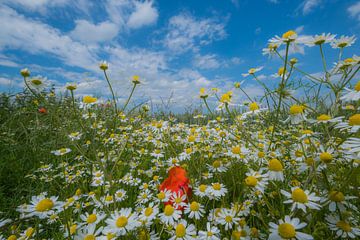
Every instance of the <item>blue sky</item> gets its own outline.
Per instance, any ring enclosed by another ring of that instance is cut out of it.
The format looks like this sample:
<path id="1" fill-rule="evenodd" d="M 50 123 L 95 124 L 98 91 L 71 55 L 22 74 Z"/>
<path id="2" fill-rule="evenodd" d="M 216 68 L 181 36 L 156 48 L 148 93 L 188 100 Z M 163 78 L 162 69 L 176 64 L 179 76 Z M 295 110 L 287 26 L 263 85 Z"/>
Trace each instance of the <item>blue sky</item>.
<path id="1" fill-rule="evenodd" d="M 109 71 L 119 102 L 126 100 L 131 86 L 130 77 L 138 74 L 145 82 L 135 93 L 135 102 L 151 100 L 155 105 L 172 95 L 172 106 L 179 109 L 189 105 L 199 103 L 197 96 L 200 88 L 218 87 L 225 91 L 230 90 L 234 82 L 244 80 L 240 73 L 245 73 L 250 67 L 264 66 L 260 78 L 268 85 L 275 85 L 278 81 L 270 76 L 282 65 L 278 59 L 270 59 L 261 53 L 270 38 L 294 28 L 300 35 L 311 35 L 331 32 L 338 35 L 357 36 L 360 31 L 360 0 L 203 0 L 196 1 L 174 0 L 142 1 L 128 0 L 80 1 L 62 0 L 2 0 L 0 4 L 0 21 L 4 24 L 0 29 L 0 91 L 7 92 L 20 91 L 23 85 L 19 72 L 21 68 L 28 67 L 34 77 L 39 75 L 47 78 L 48 84 L 54 84 L 60 91 L 66 82 L 78 82 L 77 96 L 91 94 L 106 98 L 110 94 L 98 65 L 101 60 L 109 61 Z M 318 48 L 301 47 L 298 52 L 292 53 L 292 57 L 297 57 L 301 67 L 311 73 L 322 71 Z M 244 87 L 251 96 L 258 96 L 262 94 L 262 90 L 254 80 L 247 78 Z M 335 61 L 337 51 L 328 46 L 324 49 L 330 65 Z M 345 51 L 345 56 L 359 55 L 359 44 L 357 43 Z"/>

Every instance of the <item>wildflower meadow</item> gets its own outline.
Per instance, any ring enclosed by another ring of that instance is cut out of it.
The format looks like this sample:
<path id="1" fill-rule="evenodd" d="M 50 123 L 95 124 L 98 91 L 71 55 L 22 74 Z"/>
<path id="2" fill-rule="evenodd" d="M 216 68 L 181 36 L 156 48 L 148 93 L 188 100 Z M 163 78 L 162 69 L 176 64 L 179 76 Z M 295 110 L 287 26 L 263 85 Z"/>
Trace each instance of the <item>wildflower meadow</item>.
<path id="1" fill-rule="evenodd" d="M 280 83 L 273 87 L 258 77 L 264 66 L 249 66 L 249 71 L 242 74 L 244 80 L 255 80 L 264 90 L 263 97 L 253 98 L 243 88 L 243 81 L 236 82 L 231 89 L 199 88 L 197 97 L 201 103 L 202 111 L 166 115 L 153 112 L 147 103 L 134 106 L 131 102 L 144 81 L 141 75 L 131 77 L 132 90 L 127 94 L 125 103 L 118 103 L 109 72 L 111 65 L 104 61 L 97 67 L 109 89 L 110 96 L 105 102 L 93 95 L 86 95 L 80 98 L 75 94 L 82 87 L 74 81 L 62 86 L 61 94 L 50 87 L 45 79 L 33 76 L 31 67 L 22 69 L 18 74 L 23 78 L 25 90 L 14 94 L 2 94 L 0 102 L 0 239 L 14 240 L 19 239 L 160 239 L 183 240 L 200 239 L 204 240 L 233 239 L 360 239 L 360 193 L 359 189 L 360 179 L 360 81 L 359 77 L 360 59 L 352 47 L 356 40 L 355 36 L 337 36 L 330 33 L 304 37 L 292 30 L 271 38 L 263 50 L 264 58 L 278 59 L 279 67 L 274 76 Z M 318 59 L 322 66 L 318 74 L 310 74 L 301 69 L 302 62 L 289 56 L 292 49 L 304 46 L 311 47 L 318 51 Z M 338 55 L 336 63 L 327 61 L 328 51 Z M 236 102 L 235 96 L 245 97 L 245 102 Z"/>

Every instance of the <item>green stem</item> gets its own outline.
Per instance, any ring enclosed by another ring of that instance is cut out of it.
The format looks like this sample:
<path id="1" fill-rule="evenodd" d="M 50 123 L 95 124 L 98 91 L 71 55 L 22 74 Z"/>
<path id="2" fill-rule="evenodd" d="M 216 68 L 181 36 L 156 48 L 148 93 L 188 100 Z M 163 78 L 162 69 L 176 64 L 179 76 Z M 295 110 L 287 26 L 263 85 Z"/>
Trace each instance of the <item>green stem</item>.
<path id="1" fill-rule="evenodd" d="M 109 87 L 111 92 L 114 104 L 115 113 L 117 114 L 117 105 L 115 95 L 111 84 L 107 75 L 106 70 L 104 70 L 104 74 Z"/>
<path id="2" fill-rule="evenodd" d="M 129 96 L 122 110 L 124 112 L 133 94 L 137 84 L 135 82 L 133 86 L 133 87 Z"/>

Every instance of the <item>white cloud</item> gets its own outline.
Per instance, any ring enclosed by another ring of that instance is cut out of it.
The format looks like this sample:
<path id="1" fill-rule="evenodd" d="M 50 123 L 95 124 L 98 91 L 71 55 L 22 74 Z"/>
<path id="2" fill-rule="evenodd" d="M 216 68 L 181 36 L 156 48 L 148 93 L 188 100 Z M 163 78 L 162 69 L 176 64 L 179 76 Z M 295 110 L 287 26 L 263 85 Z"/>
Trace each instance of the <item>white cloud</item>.
<path id="1" fill-rule="evenodd" d="M 356 18 L 360 21 L 360 1 L 358 1 L 358 2 L 348 7 L 347 11 L 348 11 L 351 17 Z"/>
<path id="2" fill-rule="evenodd" d="M 0 54 L 0 64 L 1 66 L 12 67 L 17 67 L 20 65 L 17 63 L 13 60 L 6 56 L 2 54 Z"/>
<path id="3" fill-rule="evenodd" d="M 216 55 L 212 54 L 208 54 L 204 55 L 196 54 L 193 60 L 193 65 L 201 69 L 214 69 L 219 68 L 221 64 L 220 63 L 217 59 Z"/>
<path id="4" fill-rule="evenodd" d="M 205 45 L 209 44 L 214 41 L 223 39 L 226 37 L 225 24 L 224 22 L 220 22 L 219 19 L 214 18 L 200 19 L 195 18 L 189 14 L 182 13 L 169 19 L 168 32 L 165 37 L 164 41 L 164 45 L 168 48 L 176 53 L 183 53 L 191 49 L 196 50 L 201 45 Z"/>
<path id="5" fill-rule="evenodd" d="M 85 20 L 76 20 L 75 23 L 76 25 L 74 30 L 70 32 L 70 35 L 73 39 L 78 40 L 85 43 L 95 43 L 100 42 L 109 41 L 116 37 L 119 31 L 119 27 L 115 24 L 108 21 L 103 22 L 96 24 L 94 24 Z"/>
<path id="6" fill-rule="evenodd" d="M 61 60 L 66 64 L 70 66 L 76 66 L 88 69 L 92 69 L 96 61 L 95 56 L 90 50 L 90 49 L 78 42 L 73 41 L 70 37 L 64 35 L 58 30 L 46 24 L 27 18 L 8 7 L 0 7 L 0 22 L 6 23 L 0 29 L 0 50 L 7 49 L 11 49 L 22 50 L 29 53 L 36 54 L 43 53 L 52 54 Z"/>
<path id="7" fill-rule="evenodd" d="M 305 15 L 309 13 L 321 4 L 321 0 L 304 0 L 304 2 L 302 4 L 302 13 Z"/>
<path id="8" fill-rule="evenodd" d="M 155 24 L 158 18 L 158 13 L 157 9 L 153 6 L 153 2 L 151 1 L 146 1 L 144 2 L 135 2 L 135 11 L 131 13 L 131 14 L 127 22 L 128 27 L 131 28 L 141 28 L 139 27 Z"/>
<path id="9" fill-rule="evenodd" d="M 73 1 L 67 0 L 19 0 L 3 0 L 3 3 L 5 3 L 9 5 L 18 6 L 27 10 L 39 12 L 43 12 L 42 13 L 46 12 L 47 8 L 64 6 L 68 4 Z"/>

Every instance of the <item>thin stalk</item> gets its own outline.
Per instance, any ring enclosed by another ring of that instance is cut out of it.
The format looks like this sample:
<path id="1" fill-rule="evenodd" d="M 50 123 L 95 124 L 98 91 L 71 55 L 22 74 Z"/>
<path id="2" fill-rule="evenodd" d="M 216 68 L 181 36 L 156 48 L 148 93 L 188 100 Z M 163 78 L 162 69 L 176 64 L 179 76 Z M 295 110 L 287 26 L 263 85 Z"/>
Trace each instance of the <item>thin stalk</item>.
<path id="1" fill-rule="evenodd" d="M 106 70 L 104 70 L 104 74 L 109 87 L 111 92 L 114 104 L 115 113 L 117 114 L 117 105 L 115 95 L 111 84 L 107 75 Z"/>
<path id="2" fill-rule="evenodd" d="M 133 86 L 133 87 L 129 96 L 122 110 L 122 112 L 124 112 L 133 94 L 137 84 L 135 82 Z"/>

